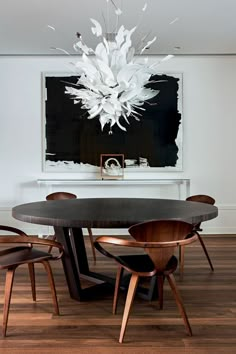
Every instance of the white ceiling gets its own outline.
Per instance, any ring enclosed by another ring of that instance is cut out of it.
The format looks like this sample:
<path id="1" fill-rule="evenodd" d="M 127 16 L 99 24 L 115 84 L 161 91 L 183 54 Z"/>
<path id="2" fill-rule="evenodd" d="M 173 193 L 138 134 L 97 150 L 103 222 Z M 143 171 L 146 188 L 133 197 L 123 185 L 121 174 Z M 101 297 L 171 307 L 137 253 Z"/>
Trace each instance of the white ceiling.
<path id="1" fill-rule="evenodd" d="M 211 54 L 236 54 L 236 0 L 113 0 L 123 12 L 119 20 L 128 30 L 137 25 L 139 25 L 132 38 L 135 42 L 149 32 L 149 41 L 156 35 L 158 39 L 146 53 L 151 54 L 169 54 L 182 55 Z M 92 35 L 90 17 L 98 20 L 103 26 L 105 32 L 112 32 L 116 26 L 116 18 L 114 14 L 114 6 L 106 0 L 1 0 L 0 9 L 0 55 L 60 55 L 64 53 L 50 48 L 57 47 L 74 54 L 73 45 L 76 41 L 76 31 L 80 32 L 85 43 L 92 48 L 96 45 L 96 38 Z M 145 12 L 141 10 L 147 1 L 148 6 Z M 49 29 L 48 25 L 53 26 L 56 30 Z M 104 27 L 104 21 L 107 28 Z"/>

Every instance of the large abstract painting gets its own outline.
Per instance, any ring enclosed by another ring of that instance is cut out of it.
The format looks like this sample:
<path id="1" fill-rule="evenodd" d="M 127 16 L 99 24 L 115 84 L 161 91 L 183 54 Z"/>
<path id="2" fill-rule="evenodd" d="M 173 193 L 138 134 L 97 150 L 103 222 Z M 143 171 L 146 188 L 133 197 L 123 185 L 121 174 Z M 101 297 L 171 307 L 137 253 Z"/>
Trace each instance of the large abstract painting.
<path id="1" fill-rule="evenodd" d="M 182 170 L 182 140 L 183 124 L 182 101 L 182 74 L 162 74 L 152 75 L 150 87 L 160 91 L 158 95 L 144 103 L 139 120 L 129 116 L 129 122 L 120 120 L 127 131 L 121 130 L 118 126 L 114 126 L 111 132 L 106 124 L 102 130 L 98 118 L 88 119 L 88 114 L 79 101 L 76 105 L 71 96 L 65 94 L 65 87 L 76 85 L 78 78 L 70 74 L 43 73 L 42 77 L 43 85 L 43 170 L 49 172 L 80 172 L 99 171 L 101 154 L 124 154 L 124 171 L 131 171 L 178 171 Z"/>

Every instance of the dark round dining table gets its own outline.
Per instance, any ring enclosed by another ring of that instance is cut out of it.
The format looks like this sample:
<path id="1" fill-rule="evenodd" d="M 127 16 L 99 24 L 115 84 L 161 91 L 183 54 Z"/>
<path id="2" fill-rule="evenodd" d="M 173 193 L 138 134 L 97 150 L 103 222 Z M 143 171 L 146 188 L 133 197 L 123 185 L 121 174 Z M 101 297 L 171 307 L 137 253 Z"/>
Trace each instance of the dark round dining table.
<path id="1" fill-rule="evenodd" d="M 185 221 L 193 224 L 197 224 L 217 217 L 218 213 L 217 207 L 209 204 L 179 200 L 163 199 L 137 198 L 83 198 L 79 199 L 46 201 L 34 202 L 20 205 L 13 207 L 12 212 L 13 217 L 24 222 L 45 225 L 53 226 L 56 234 L 57 240 L 63 244 L 65 250 L 65 254 L 63 258 L 63 266 L 70 294 L 73 299 L 80 301 L 88 298 L 90 292 L 94 292 L 93 286 L 86 288 L 82 288 L 81 283 L 82 275 L 95 282 L 96 286 L 109 282 L 109 278 L 103 275 L 90 271 L 87 257 L 82 228 L 107 228 L 126 229 L 135 224 L 150 220 L 165 220 L 175 219 Z"/>

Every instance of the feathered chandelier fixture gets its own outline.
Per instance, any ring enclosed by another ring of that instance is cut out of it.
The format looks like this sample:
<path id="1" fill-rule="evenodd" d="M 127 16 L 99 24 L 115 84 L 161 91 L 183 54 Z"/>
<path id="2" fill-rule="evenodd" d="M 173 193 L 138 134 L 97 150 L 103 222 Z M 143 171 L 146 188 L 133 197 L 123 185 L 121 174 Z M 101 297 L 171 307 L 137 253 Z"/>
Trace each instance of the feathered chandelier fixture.
<path id="1" fill-rule="evenodd" d="M 92 25 L 91 30 L 93 34 L 99 41 L 95 49 L 88 47 L 84 42 L 81 34 L 77 33 L 78 40 L 74 45 L 74 49 L 82 54 L 81 59 L 75 63 L 75 71 L 78 76 L 77 87 L 65 86 L 65 93 L 71 96 L 75 104 L 81 103 L 83 109 L 87 110 L 87 119 L 99 119 L 102 131 L 105 125 L 109 125 L 109 134 L 112 134 L 112 128 L 116 125 L 123 131 L 127 130 L 124 125 L 131 124 L 132 119 L 140 120 L 142 113 L 140 112 L 145 110 L 144 103 L 156 96 L 160 91 L 145 86 L 151 83 L 151 76 L 157 73 L 156 68 L 162 61 L 169 59 L 173 55 L 168 55 L 156 63 L 150 65 L 147 57 L 140 61 L 135 60 L 135 54 L 141 55 L 156 41 L 156 37 L 144 43 L 147 36 L 144 37 L 136 47 L 133 46 L 131 38 L 137 27 L 127 30 L 122 24 L 113 36 L 112 41 L 107 37 L 98 21 L 91 18 Z M 116 16 L 119 17 L 122 13 L 121 9 L 116 6 L 113 0 L 106 0 L 112 3 Z M 147 5 L 146 3 L 141 11 L 146 11 Z"/>

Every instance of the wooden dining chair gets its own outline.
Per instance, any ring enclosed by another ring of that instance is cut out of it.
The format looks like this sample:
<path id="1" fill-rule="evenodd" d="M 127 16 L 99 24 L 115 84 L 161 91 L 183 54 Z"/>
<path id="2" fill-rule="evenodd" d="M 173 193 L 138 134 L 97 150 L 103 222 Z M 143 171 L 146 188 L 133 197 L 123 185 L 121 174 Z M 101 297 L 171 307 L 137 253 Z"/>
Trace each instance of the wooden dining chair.
<path id="1" fill-rule="evenodd" d="M 194 195 L 187 198 L 186 197 L 186 201 L 197 202 L 205 203 L 207 204 L 214 205 L 215 203 L 215 199 L 210 196 L 206 195 Z M 200 232 L 202 231 L 201 227 L 201 223 L 197 223 L 199 224 L 195 224 L 194 227 L 197 233 L 198 238 L 203 249 L 209 264 L 212 271 L 214 271 L 214 268 L 207 250 L 203 240 L 199 233 Z M 183 274 L 184 270 L 184 263 L 185 249 L 184 245 L 179 247 L 179 260 L 180 270 L 180 274 Z"/>
<path id="2" fill-rule="evenodd" d="M 33 301 L 36 301 L 36 293 L 35 276 L 34 263 L 42 263 L 44 266 L 48 276 L 49 283 L 51 290 L 55 314 L 59 316 L 59 310 L 55 286 L 53 275 L 49 261 L 58 260 L 63 256 L 63 248 L 61 244 L 52 240 L 47 240 L 32 236 L 28 236 L 22 231 L 16 228 L 8 226 L 0 225 L 0 230 L 9 232 L 16 235 L 0 236 L 0 246 L 7 244 L 12 246 L 0 250 L 0 270 L 6 270 L 4 303 L 3 308 L 3 317 L 2 334 L 4 338 L 6 336 L 9 313 L 13 282 L 16 268 L 27 263 L 28 266 L 31 284 L 31 288 Z M 35 248 L 34 244 L 41 246 L 42 245 L 49 247 L 50 246 L 55 247 L 59 249 L 59 254 L 55 256 L 43 250 Z"/>
<path id="3" fill-rule="evenodd" d="M 55 192 L 46 196 L 46 200 L 59 200 L 72 199 L 76 199 L 77 197 L 78 196 L 72 193 L 66 192 Z M 96 254 L 94 245 L 93 241 L 93 237 L 92 230 L 91 228 L 87 228 L 88 233 L 92 250 L 93 257 L 94 261 L 94 264 L 96 261 Z M 53 239 L 56 239 L 56 235 L 55 236 L 54 234 Z M 51 251 L 51 249 L 48 250 Z"/>
<path id="4" fill-rule="evenodd" d="M 131 308 L 138 283 L 140 277 L 151 277 L 156 276 L 158 288 L 159 308 L 163 309 L 163 287 L 165 278 L 167 279 L 172 291 L 186 328 L 188 335 L 192 336 L 192 332 L 182 300 L 177 288 L 173 274 L 177 267 L 178 261 L 174 254 L 175 249 L 180 245 L 186 245 L 196 240 L 197 236 L 193 229 L 193 225 L 182 221 L 172 220 L 155 220 L 137 224 L 129 228 L 129 232 L 134 240 L 121 239 L 116 237 L 102 236 L 98 237 L 95 241 L 95 246 L 102 254 L 115 260 L 118 266 L 113 303 L 113 314 L 116 313 L 119 289 L 124 269 L 131 274 L 125 305 L 120 333 L 119 342 L 122 344 Z M 144 250 L 146 254 L 117 255 L 106 249 L 103 244 L 140 248 Z"/>

